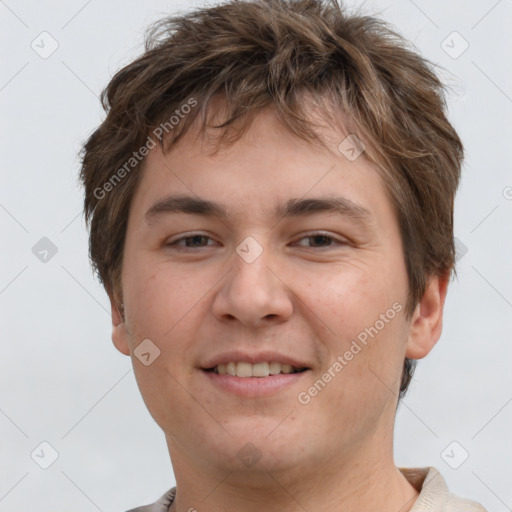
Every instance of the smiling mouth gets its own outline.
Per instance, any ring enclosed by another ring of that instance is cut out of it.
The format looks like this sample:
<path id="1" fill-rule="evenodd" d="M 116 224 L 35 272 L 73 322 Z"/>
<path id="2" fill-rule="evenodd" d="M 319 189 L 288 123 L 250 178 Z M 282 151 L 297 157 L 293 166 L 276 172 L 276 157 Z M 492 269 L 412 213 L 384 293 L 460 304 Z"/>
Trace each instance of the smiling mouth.
<path id="1" fill-rule="evenodd" d="M 273 375 L 301 373 L 309 369 L 305 367 L 298 368 L 288 364 L 283 364 L 276 362 L 262 362 L 253 364 L 246 362 L 229 362 L 224 364 L 220 364 L 211 368 L 205 368 L 204 371 L 222 375 L 230 375 L 228 376 L 247 378 L 252 377 L 259 378 L 268 377 Z"/>

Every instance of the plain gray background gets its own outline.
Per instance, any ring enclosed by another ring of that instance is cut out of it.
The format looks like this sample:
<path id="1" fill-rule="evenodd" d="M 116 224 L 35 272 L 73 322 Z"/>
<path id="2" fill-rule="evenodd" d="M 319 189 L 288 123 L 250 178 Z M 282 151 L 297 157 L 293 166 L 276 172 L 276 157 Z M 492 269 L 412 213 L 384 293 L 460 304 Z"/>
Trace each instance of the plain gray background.
<path id="1" fill-rule="evenodd" d="M 1 67 L 0 80 L 1 143 L 0 220 L 3 246 L 0 273 L 1 350 L 0 365 L 0 511 L 29 510 L 120 511 L 155 500 L 175 483 L 163 434 L 147 412 L 137 388 L 129 359 L 116 351 L 111 342 L 108 297 L 92 275 L 87 256 L 87 235 L 81 214 L 82 194 L 77 182 L 79 146 L 104 117 L 97 96 L 115 72 L 142 51 L 143 30 L 159 17 L 205 2 L 72 0 L 67 2 L 0 0 Z M 453 492 L 479 501 L 494 512 L 512 510 L 512 263 L 512 175 L 509 161 L 512 103 L 511 0 L 453 1 L 383 0 L 354 4 L 393 23 L 429 59 L 446 69 L 441 75 L 451 86 L 449 116 L 465 143 L 467 155 L 456 205 L 456 235 L 459 241 L 458 277 L 449 287 L 443 336 L 431 355 L 419 363 L 411 389 L 398 411 L 395 441 L 396 463 L 400 466 L 435 466 L 442 472 Z M 55 247 L 40 261 L 47 237 Z M 51 462 L 54 449 L 59 456 L 46 470 L 39 466 Z"/>

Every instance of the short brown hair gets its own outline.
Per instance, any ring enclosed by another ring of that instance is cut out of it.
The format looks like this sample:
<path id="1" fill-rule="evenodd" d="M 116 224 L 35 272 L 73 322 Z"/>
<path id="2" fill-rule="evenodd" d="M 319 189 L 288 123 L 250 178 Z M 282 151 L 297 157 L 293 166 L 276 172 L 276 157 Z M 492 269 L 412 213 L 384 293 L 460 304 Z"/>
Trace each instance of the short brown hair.
<path id="1" fill-rule="evenodd" d="M 145 145 L 161 126 L 167 127 L 159 141 L 166 150 L 185 133 L 198 114 L 202 113 L 202 133 L 208 125 L 208 112 L 214 98 L 221 97 L 226 101 L 227 121 L 215 126 L 219 131 L 218 144 L 232 144 L 244 134 L 255 115 L 265 107 L 273 107 L 280 121 L 297 136 L 309 141 L 321 141 L 308 114 L 312 105 L 327 120 L 349 128 L 367 145 L 365 156 L 376 164 L 387 185 L 399 222 L 409 283 L 409 292 L 405 312 L 410 317 L 424 293 L 429 278 L 435 275 L 449 275 L 454 268 L 453 208 L 463 155 L 462 143 L 445 115 L 444 87 L 430 64 L 384 22 L 373 17 L 347 14 L 335 0 L 232 0 L 223 4 L 163 19 L 149 30 L 143 55 L 116 73 L 101 96 L 106 118 L 85 143 L 82 153 L 81 179 L 85 188 L 84 212 L 90 231 L 90 258 L 100 280 L 119 305 L 122 299 L 120 275 L 130 203 L 142 174 L 142 162 L 132 160 L 136 152 Z M 404 394 L 412 376 L 415 361 L 405 359 L 399 396 Z M 173 113 L 178 114 L 192 98 L 199 107 L 188 109 L 175 126 L 168 121 Z"/>

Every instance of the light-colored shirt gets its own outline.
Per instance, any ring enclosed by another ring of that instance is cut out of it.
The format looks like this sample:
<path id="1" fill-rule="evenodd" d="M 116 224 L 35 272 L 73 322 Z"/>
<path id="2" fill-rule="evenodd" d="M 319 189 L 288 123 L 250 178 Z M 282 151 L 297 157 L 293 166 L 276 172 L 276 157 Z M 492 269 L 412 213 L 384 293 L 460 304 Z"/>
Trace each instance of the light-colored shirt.
<path id="1" fill-rule="evenodd" d="M 428 467 L 424 468 L 398 468 L 408 481 L 419 493 L 419 495 L 409 512 L 487 512 L 483 506 L 473 501 L 455 496 L 449 492 L 445 481 L 441 474 L 433 467 Z M 169 507 L 174 501 L 176 493 L 176 488 L 174 487 L 167 492 L 155 503 L 133 509 L 127 512 L 168 512 Z"/>

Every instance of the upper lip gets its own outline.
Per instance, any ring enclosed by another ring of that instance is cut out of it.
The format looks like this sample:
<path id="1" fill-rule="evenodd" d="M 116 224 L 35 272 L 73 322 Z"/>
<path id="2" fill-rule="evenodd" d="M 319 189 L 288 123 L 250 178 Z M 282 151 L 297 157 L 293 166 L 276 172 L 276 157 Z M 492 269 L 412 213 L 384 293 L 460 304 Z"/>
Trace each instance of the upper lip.
<path id="1" fill-rule="evenodd" d="M 253 364 L 264 362 L 276 362 L 282 364 L 288 364 L 295 368 L 309 368 L 308 364 L 295 358 L 273 351 L 248 352 L 236 351 L 232 351 L 228 352 L 225 352 L 212 357 L 204 362 L 201 366 L 202 369 L 209 369 L 214 368 L 220 364 L 225 364 L 231 362 L 245 362 Z"/>

